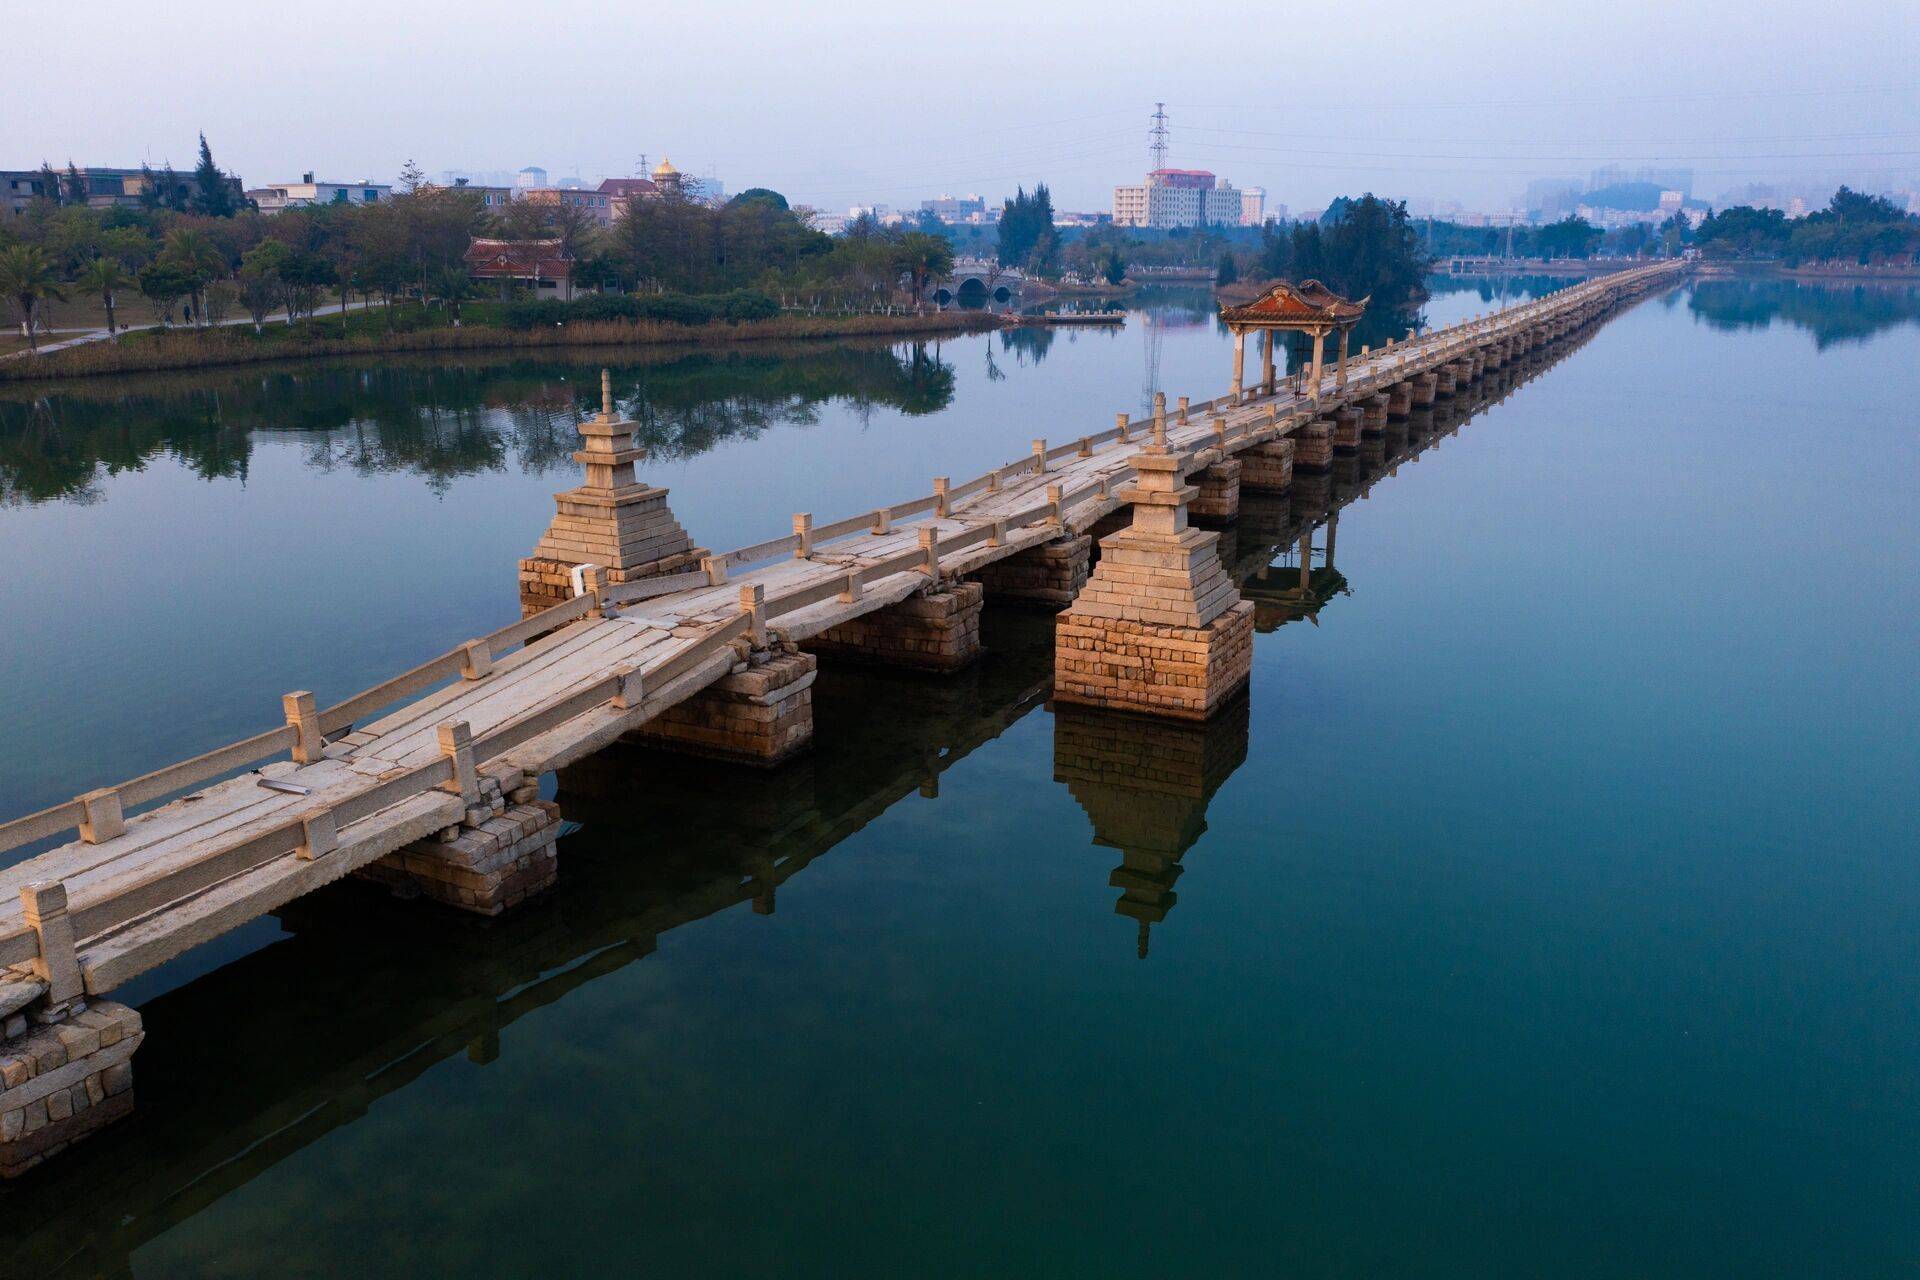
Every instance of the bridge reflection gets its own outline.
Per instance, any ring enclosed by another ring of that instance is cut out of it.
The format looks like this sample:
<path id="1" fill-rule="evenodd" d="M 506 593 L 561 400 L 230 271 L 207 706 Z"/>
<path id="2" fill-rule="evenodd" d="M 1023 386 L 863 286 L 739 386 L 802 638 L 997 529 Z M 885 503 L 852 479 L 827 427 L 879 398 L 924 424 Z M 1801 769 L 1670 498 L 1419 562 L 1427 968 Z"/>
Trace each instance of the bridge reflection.
<path id="1" fill-rule="evenodd" d="M 559 886 L 538 903 L 489 923 L 391 900 L 371 885 L 347 883 L 297 901 L 278 915 L 285 937 L 142 1004 L 151 1035 L 142 1053 L 137 1120 L 99 1135 L 0 1194 L 0 1276 L 130 1274 L 135 1251 L 453 1058 L 491 1063 L 506 1027 L 653 953 L 663 934 L 742 905 L 773 914 L 783 885 L 909 795 L 938 796 L 942 773 L 1047 704 L 1052 678 L 1052 617 L 992 611 L 986 661 L 941 680 L 850 668 L 823 669 L 816 691 L 814 750 L 774 771 L 731 770 L 727 806 L 711 804 L 712 764 L 644 747 L 619 745 L 560 772 L 558 802 L 581 829 L 564 839 Z M 1208 806 L 1248 756 L 1249 715 L 1245 699 L 1204 725 L 1189 726 L 1064 706 L 1053 709 L 1053 777 L 1086 813 L 1092 845 L 1117 853 L 1106 878 L 1116 914 L 1133 923 L 1139 957 L 1179 902 L 1175 886 L 1207 828 Z M 1347 585 L 1335 563 L 1341 513 L 1402 466 L 1435 447 L 1532 375 L 1538 364 L 1519 361 L 1436 411 L 1419 411 L 1318 476 L 1302 471 L 1286 497 L 1247 497 L 1220 553 L 1268 632 L 1333 606 Z M 248 1034 L 230 1034 L 237 1008 L 246 1009 Z"/>

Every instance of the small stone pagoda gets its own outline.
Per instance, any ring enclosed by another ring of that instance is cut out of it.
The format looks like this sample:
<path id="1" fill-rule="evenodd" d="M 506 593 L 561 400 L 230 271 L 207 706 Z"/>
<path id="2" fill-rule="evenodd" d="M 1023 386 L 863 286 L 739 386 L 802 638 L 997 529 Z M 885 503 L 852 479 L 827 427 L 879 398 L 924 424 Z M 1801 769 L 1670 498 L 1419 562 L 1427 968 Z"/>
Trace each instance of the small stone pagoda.
<path id="1" fill-rule="evenodd" d="M 616 419 L 609 372 L 602 371 L 602 412 L 577 426 L 585 442 L 572 456 L 586 468 L 586 483 L 556 495 L 557 513 L 531 556 L 520 561 L 519 581 L 523 616 L 530 616 L 572 597 L 572 570 L 583 563 L 601 566 L 603 583 L 614 584 L 675 572 L 695 566 L 708 551 L 694 546 L 667 506 L 668 489 L 647 485 L 635 478 L 634 463 L 647 455 L 635 442 L 635 422 Z"/>
<path id="2" fill-rule="evenodd" d="M 1189 527 L 1187 505 L 1199 491 L 1181 478 L 1181 459 L 1157 440 L 1134 457 L 1137 481 L 1119 495 L 1133 505 L 1132 525 L 1101 539 L 1101 557 L 1085 588 L 1056 622 L 1055 697 L 1058 701 L 1129 710 L 1184 720 L 1204 720 L 1246 683 L 1252 663 L 1253 606 L 1240 598 L 1217 555 L 1218 534 Z"/>

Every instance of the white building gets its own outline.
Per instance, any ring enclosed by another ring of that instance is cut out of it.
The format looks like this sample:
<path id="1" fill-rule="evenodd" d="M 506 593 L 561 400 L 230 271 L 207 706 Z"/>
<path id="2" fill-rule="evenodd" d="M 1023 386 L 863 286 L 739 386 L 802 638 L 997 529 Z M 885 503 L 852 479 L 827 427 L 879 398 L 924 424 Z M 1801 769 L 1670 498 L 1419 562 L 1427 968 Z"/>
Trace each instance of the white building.
<path id="1" fill-rule="evenodd" d="M 542 167 L 530 165 L 518 170 L 514 179 L 515 188 L 526 189 L 544 188 L 549 185 L 547 171 Z"/>
<path id="2" fill-rule="evenodd" d="M 355 182 L 316 182 L 313 172 L 307 172 L 299 182 L 278 183 L 246 191 L 247 196 L 255 202 L 262 213 L 274 213 L 288 208 L 330 204 L 372 204 L 391 198 L 393 188 L 391 184 L 380 184 L 369 181 Z"/>
<path id="3" fill-rule="evenodd" d="M 1113 222 L 1118 225 L 1159 229 L 1196 226 L 1201 224 L 1243 226 L 1244 208 L 1243 193 L 1229 183 L 1220 183 L 1212 172 L 1200 170 L 1161 169 L 1150 172 L 1144 184 L 1114 188 Z"/>

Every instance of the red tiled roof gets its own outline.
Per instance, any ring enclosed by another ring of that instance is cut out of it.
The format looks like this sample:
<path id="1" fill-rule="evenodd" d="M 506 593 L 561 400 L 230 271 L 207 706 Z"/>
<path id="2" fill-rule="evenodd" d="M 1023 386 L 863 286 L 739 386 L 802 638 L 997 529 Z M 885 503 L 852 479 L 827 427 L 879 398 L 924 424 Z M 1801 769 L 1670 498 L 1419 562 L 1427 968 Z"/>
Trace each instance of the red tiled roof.
<path id="1" fill-rule="evenodd" d="M 1350 300 L 1336 294 L 1317 280 L 1308 280 L 1297 285 L 1281 280 L 1253 302 L 1237 307 L 1222 307 L 1220 313 L 1223 320 L 1279 325 L 1324 323 L 1345 324 L 1357 320 L 1364 312 L 1368 299 Z"/>
<path id="2" fill-rule="evenodd" d="M 538 273 L 543 279 L 562 280 L 568 278 L 574 259 L 563 252 L 559 239 L 531 240 L 473 239 L 464 256 L 470 275 L 482 278 L 526 278 Z"/>

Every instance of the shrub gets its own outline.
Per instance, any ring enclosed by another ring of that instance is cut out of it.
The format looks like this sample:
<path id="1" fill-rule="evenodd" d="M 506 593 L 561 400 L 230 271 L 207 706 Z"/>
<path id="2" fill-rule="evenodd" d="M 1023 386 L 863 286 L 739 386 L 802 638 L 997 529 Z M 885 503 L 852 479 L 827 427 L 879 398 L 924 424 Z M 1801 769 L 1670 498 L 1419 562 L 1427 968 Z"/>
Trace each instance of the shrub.
<path id="1" fill-rule="evenodd" d="M 699 327 L 720 319 L 733 323 L 771 319 L 780 314 L 778 301 L 760 292 L 742 290 L 719 295 L 662 294 L 639 297 L 628 295 L 592 295 L 571 301 L 548 300 L 511 302 L 502 309 L 502 324 L 521 331 L 564 324 L 649 321 Z"/>

